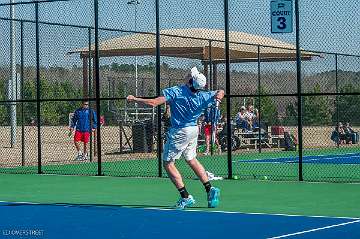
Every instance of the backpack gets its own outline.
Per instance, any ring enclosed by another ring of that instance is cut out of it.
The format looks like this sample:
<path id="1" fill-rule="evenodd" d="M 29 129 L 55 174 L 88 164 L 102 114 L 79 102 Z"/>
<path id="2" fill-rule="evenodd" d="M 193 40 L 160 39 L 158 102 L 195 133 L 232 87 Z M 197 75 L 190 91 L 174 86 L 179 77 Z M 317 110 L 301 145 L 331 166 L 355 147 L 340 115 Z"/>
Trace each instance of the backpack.
<path id="1" fill-rule="evenodd" d="M 296 146 L 295 137 L 288 132 L 286 131 L 284 132 L 284 136 L 285 150 L 288 151 L 296 151 Z"/>

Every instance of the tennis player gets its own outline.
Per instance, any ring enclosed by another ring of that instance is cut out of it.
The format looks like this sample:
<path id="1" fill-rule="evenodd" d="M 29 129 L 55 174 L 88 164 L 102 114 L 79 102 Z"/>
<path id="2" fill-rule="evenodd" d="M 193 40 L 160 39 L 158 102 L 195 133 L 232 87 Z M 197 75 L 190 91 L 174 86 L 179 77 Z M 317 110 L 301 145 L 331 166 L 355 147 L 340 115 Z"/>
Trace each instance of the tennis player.
<path id="1" fill-rule="evenodd" d="M 169 130 L 168 138 L 165 145 L 162 159 L 164 167 L 169 177 L 179 192 L 181 196 L 176 205 L 177 209 L 183 209 L 186 207 L 190 207 L 195 203 L 195 199 L 188 192 L 186 188 L 181 175 L 175 165 L 176 160 L 183 156 L 188 164 L 192 169 L 204 185 L 207 194 L 208 206 L 212 208 L 217 207 L 219 203 L 220 189 L 212 187 L 205 170 L 201 163 L 196 158 L 197 141 L 199 132 L 197 124 L 197 120 L 202 113 L 204 109 L 211 105 L 216 104 L 224 97 L 224 90 L 205 92 L 204 90 L 206 83 L 206 77 L 202 74 L 194 67 L 186 78 L 186 84 L 169 88 L 163 90 L 163 96 L 152 99 L 144 99 L 129 95 L 126 100 L 130 101 L 141 102 L 154 107 L 166 103 L 170 105 L 171 115 L 171 127 Z"/>

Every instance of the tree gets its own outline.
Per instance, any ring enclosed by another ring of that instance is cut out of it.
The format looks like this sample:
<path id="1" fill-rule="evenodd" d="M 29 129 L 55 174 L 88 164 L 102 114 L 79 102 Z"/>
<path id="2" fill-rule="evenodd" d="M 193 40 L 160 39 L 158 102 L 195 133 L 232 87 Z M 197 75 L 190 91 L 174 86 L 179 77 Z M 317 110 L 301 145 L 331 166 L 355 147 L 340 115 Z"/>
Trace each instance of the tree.
<path id="1" fill-rule="evenodd" d="M 303 99 L 303 125 L 330 125 L 332 121 L 332 110 L 331 112 L 332 107 L 330 103 L 328 98 L 325 96 L 305 96 Z M 321 92 L 319 83 L 318 85 L 317 83 L 314 88 L 312 93 L 319 93 Z"/>
<path id="2" fill-rule="evenodd" d="M 332 117 L 334 123 L 338 121 L 343 122 L 349 122 L 353 125 L 360 125 L 360 113 L 359 109 L 360 103 L 360 96 L 358 95 L 344 95 L 342 96 L 338 96 L 337 99 L 338 99 L 333 116 Z M 355 93 L 360 91 L 360 88 L 358 88 L 352 85 L 353 84 L 349 84 L 340 89 L 341 94 L 342 93 Z M 338 119 L 336 118 L 339 117 Z"/>
<path id="3" fill-rule="evenodd" d="M 296 126 L 298 123 L 298 112 L 293 103 L 289 103 L 286 107 L 286 114 L 284 119 L 283 120 L 283 124 L 287 126 Z"/>
<path id="4" fill-rule="evenodd" d="M 60 123 L 59 118 L 59 114 L 57 111 L 56 103 L 51 101 L 46 101 L 41 103 L 41 108 L 40 106 L 42 123 L 46 125 L 57 125 Z M 40 88 L 41 92 L 41 98 L 44 99 L 54 99 L 54 90 L 53 83 L 52 85 L 49 81 L 42 79 L 41 80 Z"/>
<path id="5" fill-rule="evenodd" d="M 260 114 L 261 122 L 264 122 L 269 125 L 275 125 L 279 124 L 279 120 L 277 107 L 273 100 L 270 96 L 262 96 L 260 101 L 261 103 Z M 260 94 L 264 95 L 268 94 L 266 90 L 262 87 L 260 87 Z M 259 104 L 259 100 L 256 96 L 254 104 L 254 108 L 257 108 Z"/>

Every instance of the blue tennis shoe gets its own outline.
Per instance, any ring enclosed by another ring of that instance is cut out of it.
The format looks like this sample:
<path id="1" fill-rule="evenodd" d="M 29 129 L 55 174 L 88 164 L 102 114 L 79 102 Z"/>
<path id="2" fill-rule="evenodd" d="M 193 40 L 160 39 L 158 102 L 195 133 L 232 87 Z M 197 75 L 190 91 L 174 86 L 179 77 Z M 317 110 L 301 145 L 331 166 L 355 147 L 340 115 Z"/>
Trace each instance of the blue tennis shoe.
<path id="1" fill-rule="evenodd" d="M 218 206 L 219 205 L 220 195 L 220 189 L 215 187 L 211 187 L 211 188 L 208 194 L 208 207 L 210 208 L 214 208 Z"/>
<path id="2" fill-rule="evenodd" d="M 189 195 L 188 198 L 180 198 L 176 204 L 175 206 L 177 209 L 181 209 L 181 210 L 187 207 L 190 207 L 195 204 L 195 201 L 192 195 Z"/>

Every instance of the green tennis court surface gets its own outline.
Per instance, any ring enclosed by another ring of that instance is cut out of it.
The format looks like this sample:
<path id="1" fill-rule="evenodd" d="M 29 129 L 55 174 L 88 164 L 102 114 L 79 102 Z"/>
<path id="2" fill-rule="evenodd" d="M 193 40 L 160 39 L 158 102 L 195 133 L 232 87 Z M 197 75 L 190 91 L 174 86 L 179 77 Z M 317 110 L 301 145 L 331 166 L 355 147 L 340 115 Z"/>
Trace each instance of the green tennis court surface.
<path id="1" fill-rule="evenodd" d="M 104 177 L 73 176 L 37 175 L 16 175 L 0 174 L 0 180 L 1 194 L 0 201 L 21 202 L 54 203 L 93 204 L 119 205 L 133 207 L 171 207 L 178 198 L 178 193 L 168 179 L 154 178 L 126 178 Z M 224 180 L 212 182 L 214 185 L 220 187 L 222 191 L 221 206 L 215 210 L 244 212 L 275 213 L 306 215 L 314 215 L 356 217 L 360 216 L 360 209 L 357 205 L 360 197 L 360 184 L 311 183 L 258 181 Z M 206 210 L 207 203 L 203 187 L 199 181 L 190 179 L 185 181 L 190 192 L 197 200 L 196 207 Z"/>
<path id="2" fill-rule="evenodd" d="M 360 152 L 358 147 L 354 148 L 310 149 L 304 151 L 303 166 L 303 174 L 304 180 L 311 181 L 320 181 L 343 182 L 351 181 L 354 182 L 360 181 L 360 157 L 355 156 Z M 249 152 L 234 154 L 232 158 L 233 174 L 243 179 L 261 179 L 266 176 L 269 180 L 290 180 L 294 181 L 298 180 L 298 152 L 277 151 L 260 153 Z M 158 177 L 158 162 L 157 158 L 138 158 L 140 159 L 122 160 L 102 163 L 102 174 L 109 176 L 125 176 Z M 97 162 L 76 162 L 69 164 L 63 164 L 59 163 L 43 165 L 42 169 L 43 173 L 52 174 L 97 175 L 98 169 Z M 206 169 L 218 176 L 227 177 L 228 171 L 227 154 L 215 155 L 211 156 L 200 156 L 199 159 L 204 165 Z M 37 173 L 37 166 L 24 166 L 26 167 L 5 168 L 1 168 L 0 172 L 13 173 Z M 177 164 L 184 176 L 193 179 L 194 175 L 183 160 L 179 160 Z"/>

